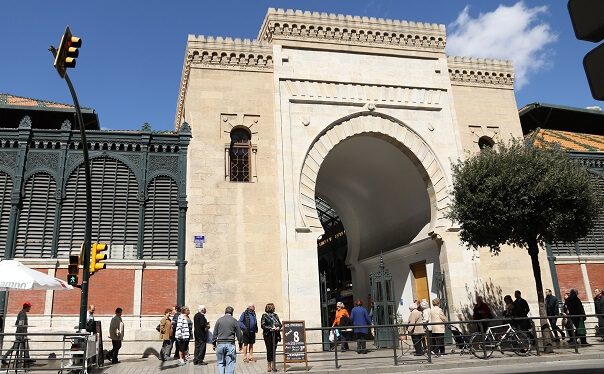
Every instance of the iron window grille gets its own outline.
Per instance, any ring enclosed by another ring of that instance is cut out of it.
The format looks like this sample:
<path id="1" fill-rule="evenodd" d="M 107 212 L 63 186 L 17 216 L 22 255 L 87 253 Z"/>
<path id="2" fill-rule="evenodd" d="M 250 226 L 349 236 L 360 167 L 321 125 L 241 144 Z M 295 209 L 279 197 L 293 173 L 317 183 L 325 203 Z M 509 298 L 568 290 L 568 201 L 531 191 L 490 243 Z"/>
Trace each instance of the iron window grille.
<path id="1" fill-rule="evenodd" d="M 256 152 L 256 147 L 252 145 L 251 134 L 247 128 L 239 127 L 232 130 L 230 134 L 231 142 L 225 148 L 227 155 L 226 159 L 227 163 L 225 172 L 227 180 L 235 182 L 253 182 L 257 180 L 257 176 L 255 172 Z"/>

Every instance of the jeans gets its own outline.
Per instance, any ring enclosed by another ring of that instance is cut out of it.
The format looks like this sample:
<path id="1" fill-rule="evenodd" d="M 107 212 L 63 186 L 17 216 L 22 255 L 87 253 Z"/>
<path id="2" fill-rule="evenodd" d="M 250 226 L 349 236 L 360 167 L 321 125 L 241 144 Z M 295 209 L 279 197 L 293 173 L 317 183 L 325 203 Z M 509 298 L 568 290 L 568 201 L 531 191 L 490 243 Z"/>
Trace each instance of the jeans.
<path id="1" fill-rule="evenodd" d="M 229 344 L 221 343 L 216 346 L 216 352 L 218 371 L 219 374 L 225 374 L 225 367 L 227 374 L 234 374 L 235 369 L 236 357 L 236 349 L 234 344 Z"/>
<path id="2" fill-rule="evenodd" d="M 279 334 L 279 332 L 271 331 L 264 335 L 263 336 L 264 340 L 267 354 L 267 361 L 270 362 L 274 362 L 275 360 L 275 352 L 277 343 L 276 338 L 277 334 Z"/>

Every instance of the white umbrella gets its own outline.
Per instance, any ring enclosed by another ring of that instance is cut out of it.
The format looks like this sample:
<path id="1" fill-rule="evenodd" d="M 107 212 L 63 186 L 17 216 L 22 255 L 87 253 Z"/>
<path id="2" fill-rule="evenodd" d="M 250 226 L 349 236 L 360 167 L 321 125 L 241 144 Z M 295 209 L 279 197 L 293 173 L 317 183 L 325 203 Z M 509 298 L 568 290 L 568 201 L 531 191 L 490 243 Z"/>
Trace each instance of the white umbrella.
<path id="1" fill-rule="evenodd" d="M 31 269 L 16 260 L 4 260 L 0 262 L 0 291 L 23 290 L 69 290 L 74 288 L 62 280 L 44 273 Z"/>

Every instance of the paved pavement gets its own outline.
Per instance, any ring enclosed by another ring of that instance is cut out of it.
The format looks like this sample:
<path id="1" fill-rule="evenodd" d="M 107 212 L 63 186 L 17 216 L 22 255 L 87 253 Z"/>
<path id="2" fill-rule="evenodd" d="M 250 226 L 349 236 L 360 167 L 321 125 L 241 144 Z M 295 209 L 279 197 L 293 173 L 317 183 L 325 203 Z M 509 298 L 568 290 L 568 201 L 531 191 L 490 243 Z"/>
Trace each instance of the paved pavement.
<path id="1" fill-rule="evenodd" d="M 478 359 L 471 354 L 449 354 L 433 359 L 433 364 L 428 364 L 426 356 L 416 357 L 406 351 L 401 356 L 401 350 L 397 350 L 398 365 L 394 364 L 393 349 L 372 350 L 368 355 L 358 355 L 355 351 L 338 352 L 340 368 L 338 372 L 361 374 L 368 374 L 410 372 L 432 370 L 452 370 L 451 373 L 464 373 L 488 369 L 489 373 L 502 372 L 516 372 L 509 369 L 524 366 L 533 368 L 560 367 L 587 360 L 604 360 L 604 343 L 594 341 L 592 345 L 580 348 L 580 354 L 574 354 L 574 348 L 565 344 L 556 347 L 556 353 L 538 356 L 534 354 L 527 357 L 520 357 L 512 353 L 494 353 L 492 358 L 487 360 Z M 97 374 L 136 374 L 155 373 L 178 374 L 214 374 L 218 373 L 214 352 L 209 347 L 206 359 L 208 366 L 196 366 L 191 363 L 179 367 L 176 361 L 161 362 L 154 356 L 143 358 L 120 357 L 121 363 L 113 365 L 109 364 L 91 372 Z M 309 352 L 309 371 L 315 374 L 332 374 L 335 370 L 334 352 Z M 241 354 L 238 354 L 236 369 L 237 374 L 255 374 L 266 373 L 267 365 L 265 356 L 256 356 L 257 362 L 244 363 Z M 304 372 L 305 364 L 294 363 L 287 366 L 287 372 Z M 283 373 L 282 355 L 278 360 L 278 370 Z"/>

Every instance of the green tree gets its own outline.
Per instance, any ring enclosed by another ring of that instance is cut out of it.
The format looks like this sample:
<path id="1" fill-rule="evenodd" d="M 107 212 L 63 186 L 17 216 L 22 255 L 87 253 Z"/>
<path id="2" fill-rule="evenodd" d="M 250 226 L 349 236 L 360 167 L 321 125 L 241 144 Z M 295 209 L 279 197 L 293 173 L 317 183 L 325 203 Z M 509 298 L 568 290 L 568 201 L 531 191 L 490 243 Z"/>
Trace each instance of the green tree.
<path id="1" fill-rule="evenodd" d="M 464 161 L 453 165 L 453 175 L 454 181 L 449 218 L 459 223 L 461 240 L 472 247 L 487 247 L 497 255 L 502 244 L 526 248 L 530 256 L 538 299 L 540 317 L 546 317 L 542 281 L 538 253 L 545 243 L 574 242 L 588 234 L 597 216 L 600 204 L 596 187 L 591 181 L 587 169 L 561 150 L 536 148 L 515 139 L 509 145 L 501 144 L 495 149 L 485 149 Z"/>

